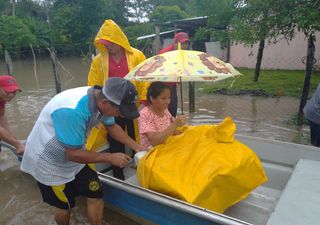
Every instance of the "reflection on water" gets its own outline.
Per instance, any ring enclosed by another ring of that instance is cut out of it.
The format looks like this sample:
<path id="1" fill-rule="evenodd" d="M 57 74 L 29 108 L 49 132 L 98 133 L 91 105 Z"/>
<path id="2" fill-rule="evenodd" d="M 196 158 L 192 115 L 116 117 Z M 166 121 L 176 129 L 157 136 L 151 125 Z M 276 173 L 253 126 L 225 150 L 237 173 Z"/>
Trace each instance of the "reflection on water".
<path id="1" fill-rule="evenodd" d="M 308 143 L 308 126 L 298 127 L 286 123 L 292 114 L 297 111 L 299 103 L 297 99 L 285 97 L 277 98 L 269 98 L 242 96 L 202 95 L 197 94 L 196 99 L 196 112 L 189 115 L 189 124 L 218 123 L 229 114 L 234 120 L 237 126 L 236 133 L 298 143 Z M 35 182 L 29 175 L 22 173 L 19 169 L 19 164 L 14 155 L 7 150 L 0 153 L 0 224 L 16 225 L 23 224 L 54 224 L 51 208 L 41 202 L 41 197 Z M 51 60 L 45 59 L 37 61 L 37 73 L 35 77 L 32 61 L 14 62 L 15 75 L 23 91 L 6 107 L 6 114 L 12 131 L 19 139 L 26 139 L 43 106 L 55 95 L 55 86 L 52 69 Z M 90 63 L 84 63 L 78 58 L 62 59 L 64 67 L 59 70 L 63 90 L 79 86 L 85 86 Z M 85 214 L 84 201 L 79 199 L 80 203 L 73 211 L 72 224 L 88 224 Z M 105 210 L 105 216 L 110 224 L 137 224 L 109 210 Z M 0 62 L 0 74 L 6 74 L 6 68 L 4 64 Z M 184 100 L 187 100 L 187 91 L 184 90 Z M 189 106 L 186 101 L 185 107 Z"/>
<path id="2" fill-rule="evenodd" d="M 14 69 L 15 75 L 21 87 L 22 92 L 18 94 L 14 100 L 7 105 L 6 110 L 7 118 L 11 128 L 18 138 L 25 139 L 29 133 L 43 106 L 56 94 L 55 83 L 53 73 L 52 65 L 50 60 L 47 59 L 43 60 L 38 60 L 36 68 L 36 77 L 33 68 L 33 61 L 22 61 L 14 63 Z M 87 74 L 90 67 L 90 63 L 84 63 L 78 58 L 68 58 L 62 60 L 63 70 L 60 66 L 58 71 L 60 75 L 61 84 L 62 90 L 80 86 L 86 86 L 87 82 Z M 4 64 L 0 64 L 0 74 L 6 74 L 6 68 Z"/>

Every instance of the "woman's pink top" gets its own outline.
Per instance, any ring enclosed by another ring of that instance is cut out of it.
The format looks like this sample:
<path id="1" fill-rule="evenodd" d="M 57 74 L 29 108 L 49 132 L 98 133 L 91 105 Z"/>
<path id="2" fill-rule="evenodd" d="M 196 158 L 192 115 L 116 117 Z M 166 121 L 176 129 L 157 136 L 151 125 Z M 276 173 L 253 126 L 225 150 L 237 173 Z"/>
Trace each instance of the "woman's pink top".
<path id="1" fill-rule="evenodd" d="M 168 109 L 166 109 L 163 116 L 159 116 L 152 111 L 149 107 L 144 107 L 140 112 L 140 116 L 138 119 L 140 138 L 141 144 L 145 146 L 151 146 L 151 145 L 147 137 L 146 133 L 151 132 L 161 132 L 167 128 L 171 123 L 173 119 L 173 118 Z"/>

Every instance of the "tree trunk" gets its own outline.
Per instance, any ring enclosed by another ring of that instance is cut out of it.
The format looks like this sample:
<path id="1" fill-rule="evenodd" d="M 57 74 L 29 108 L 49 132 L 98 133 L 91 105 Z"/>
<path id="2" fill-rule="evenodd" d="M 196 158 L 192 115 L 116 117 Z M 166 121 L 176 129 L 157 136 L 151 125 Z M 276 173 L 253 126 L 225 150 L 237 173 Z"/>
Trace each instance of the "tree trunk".
<path id="1" fill-rule="evenodd" d="M 229 38 L 227 45 L 227 55 L 226 62 L 229 63 L 230 63 L 231 48 L 231 42 Z"/>
<path id="2" fill-rule="evenodd" d="M 15 17 L 15 12 L 16 4 L 16 0 L 12 0 L 12 16 Z"/>
<path id="3" fill-rule="evenodd" d="M 254 77 L 253 80 L 253 81 L 257 82 L 259 78 L 260 73 L 260 69 L 262 61 L 263 53 L 265 44 L 265 40 L 263 39 L 264 40 L 260 40 L 259 47 L 258 51 L 256 64 Z"/>
<path id="4" fill-rule="evenodd" d="M 305 107 L 307 100 L 310 87 L 310 83 L 312 72 L 314 61 L 315 46 L 314 45 L 314 36 L 312 35 L 310 35 L 308 39 L 308 43 L 307 58 L 305 74 L 304 84 L 302 93 L 301 98 L 298 115 L 298 122 L 301 122 L 303 117 L 303 108 Z"/>

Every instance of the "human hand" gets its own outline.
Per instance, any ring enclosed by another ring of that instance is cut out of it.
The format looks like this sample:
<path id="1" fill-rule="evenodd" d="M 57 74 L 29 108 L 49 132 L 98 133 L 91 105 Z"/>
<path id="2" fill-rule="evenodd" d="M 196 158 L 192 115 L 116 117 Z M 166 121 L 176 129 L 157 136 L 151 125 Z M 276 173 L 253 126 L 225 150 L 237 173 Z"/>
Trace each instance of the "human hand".
<path id="1" fill-rule="evenodd" d="M 25 150 L 25 146 L 24 145 L 20 143 L 20 145 L 19 143 L 16 147 L 15 145 L 16 149 L 16 154 L 19 155 L 23 155 L 23 154 Z"/>
<path id="2" fill-rule="evenodd" d="M 173 134 L 174 136 L 179 135 L 183 133 L 183 131 L 177 130 L 175 130 Z"/>
<path id="3" fill-rule="evenodd" d="M 147 147 L 143 145 L 139 144 L 138 144 L 136 149 L 133 150 L 137 153 L 138 152 L 145 151 L 149 151 L 147 150 L 151 149 L 151 146 Z"/>
<path id="4" fill-rule="evenodd" d="M 176 123 L 177 127 L 179 127 L 185 125 L 187 120 L 187 116 L 185 115 L 180 115 L 176 117 L 174 122 Z"/>
<path id="5" fill-rule="evenodd" d="M 122 153 L 111 153 L 111 158 L 110 163 L 113 165 L 118 167 L 123 168 L 128 165 L 128 164 L 131 159 L 131 157 L 126 154 Z"/>

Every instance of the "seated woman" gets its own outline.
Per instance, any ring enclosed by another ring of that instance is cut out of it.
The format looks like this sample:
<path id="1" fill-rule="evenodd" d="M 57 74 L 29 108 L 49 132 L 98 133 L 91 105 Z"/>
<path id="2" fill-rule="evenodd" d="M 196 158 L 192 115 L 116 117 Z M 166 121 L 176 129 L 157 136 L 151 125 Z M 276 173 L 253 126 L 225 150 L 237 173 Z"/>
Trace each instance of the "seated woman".
<path id="1" fill-rule="evenodd" d="M 154 82 L 148 87 L 147 98 L 149 105 L 143 108 L 140 112 L 140 116 L 138 119 L 141 144 L 149 147 L 158 145 L 164 143 L 167 138 L 172 135 L 178 134 L 177 127 L 185 125 L 187 119 L 186 115 L 180 115 L 175 118 L 172 116 L 168 110 L 168 107 L 170 103 L 170 88 L 162 82 Z"/>

